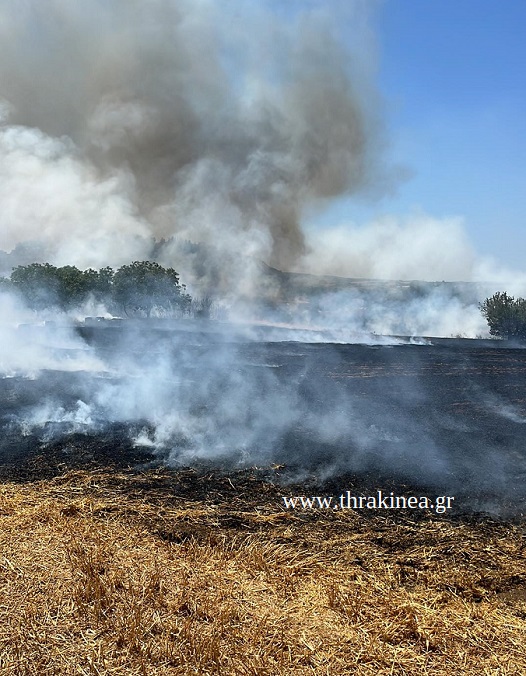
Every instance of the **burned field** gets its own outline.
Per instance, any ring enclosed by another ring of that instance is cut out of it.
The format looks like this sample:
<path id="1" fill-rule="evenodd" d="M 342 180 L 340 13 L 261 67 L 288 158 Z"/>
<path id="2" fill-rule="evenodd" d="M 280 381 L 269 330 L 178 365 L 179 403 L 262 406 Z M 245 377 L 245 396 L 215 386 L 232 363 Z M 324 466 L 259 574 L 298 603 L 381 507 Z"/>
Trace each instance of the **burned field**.
<path id="1" fill-rule="evenodd" d="M 524 529 L 524 455 L 522 440 L 526 351 L 451 341 L 443 344 L 382 346 L 231 342 L 199 338 L 165 349 L 175 336 L 165 336 L 161 353 L 169 378 L 158 380 L 163 400 L 176 393 L 187 402 L 177 407 L 185 428 L 172 425 L 164 438 L 156 431 L 156 417 L 130 419 L 127 407 L 119 418 L 105 415 L 95 395 L 110 384 L 113 397 L 150 392 L 137 387 L 137 368 L 150 379 L 154 353 L 135 339 L 124 361 L 122 346 L 113 340 L 89 340 L 98 358 L 121 367 L 101 372 L 42 371 L 33 379 L 15 376 L 1 380 L 4 430 L 0 496 L 0 673 L 39 674 L 332 674 L 522 674 L 526 669 L 522 645 L 526 622 L 526 535 Z M 378 489 L 404 494 L 456 495 L 455 508 L 443 515 L 427 510 L 292 510 L 284 508 L 283 495 L 336 495 L 345 490 L 366 494 Z M 236 445 L 229 451 L 211 438 L 220 432 Z M 239 442 L 250 425 L 256 430 L 244 447 Z M 165 411 L 153 395 L 147 404 Z M 240 430 L 231 431 L 236 412 Z M 290 411 L 280 412 L 288 396 Z M 208 426 L 189 424 L 197 418 Z"/>
<path id="2" fill-rule="evenodd" d="M 43 370 L 29 378 L 16 375 L 0 380 L 0 401 L 3 428 L 2 451 L 4 471 L 20 471 L 33 457 L 56 458 L 68 468 L 79 468 L 80 458 L 90 457 L 132 466 L 156 463 L 174 468 L 201 465 L 229 470 L 257 466 L 285 465 L 289 482 L 336 483 L 347 475 L 366 483 L 372 475 L 378 488 L 406 486 L 458 495 L 457 509 L 512 515 L 525 512 L 526 451 L 524 447 L 526 351 L 496 341 L 438 340 L 436 344 L 352 345 L 238 341 L 224 335 L 168 331 L 124 332 L 120 329 L 84 332 L 81 345 L 103 365 L 96 371 Z M 61 364 L 67 364 L 78 348 L 56 350 Z"/>

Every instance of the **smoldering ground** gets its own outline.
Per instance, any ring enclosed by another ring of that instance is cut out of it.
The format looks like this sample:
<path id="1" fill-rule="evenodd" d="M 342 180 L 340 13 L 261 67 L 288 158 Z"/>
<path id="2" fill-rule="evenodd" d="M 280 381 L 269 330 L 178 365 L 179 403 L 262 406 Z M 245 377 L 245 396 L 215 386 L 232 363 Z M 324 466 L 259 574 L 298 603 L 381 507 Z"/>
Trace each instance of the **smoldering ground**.
<path id="1" fill-rule="evenodd" d="M 522 387 L 526 363 L 526 351 L 475 341 L 444 341 L 435 345 L 337 345 L 282 342 L 249 341 L 229 330 L 221 334 L 203 329 L 182 330 L 174 325 L 145 326 L 140 322 L 109 322 L 105 325 L 81 328 L 70 336 L 77 342 L 53 351 L 61 364 L 78 370 L 43 369 L 28 376 L 20 367 L 1 381 L 3 461 L 21 462 L 26 454 L 47 453 L 58 447 L 71 456 L 81 444 L 95 440 L 109 454 L 117 437 L 127 440 L 132 465 L 135 447 L 155 461 L 178 467 L 204 462 L 225 468 L 286 465 L 285 480 L 305 480 L 313 476 L 321 481 L 351 473 L 358 476 L 374 475 L 379 482 L 445 491 L 460 498 L 459 509 L 518 512 L 524 509 L 526 460 L 523 444 L 523 425 L 526 418 Z M 52 345 L 57 327 L 32 327 L 41 345 Z"/>

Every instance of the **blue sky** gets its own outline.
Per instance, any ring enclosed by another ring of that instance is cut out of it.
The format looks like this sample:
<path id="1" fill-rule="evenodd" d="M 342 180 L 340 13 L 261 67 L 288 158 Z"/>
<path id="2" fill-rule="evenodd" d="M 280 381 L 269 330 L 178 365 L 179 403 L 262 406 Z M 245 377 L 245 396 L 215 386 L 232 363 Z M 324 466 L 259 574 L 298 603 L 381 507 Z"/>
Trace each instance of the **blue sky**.
<path id="1" fill-rule="evenodd" d="M 362 224 L 385 213 L 402 217 L 419 210 L 437 218 L 459 216 L 464 218 L 466 230 L 476 251 L 483 255 L 492 255 L 506 265 L 523 270 L 526 242 L 526 0 L 381 0 L 372 19 L 379 47 L 378 85 L 386 101 L 386 121 L 390 143 L 389 158 L 395 163 L 407 166 L 413 176 L 400 185 L 395 194 L 373 203 L 354 198 L 339 200 L 315 219 L 321 226 L 350 221 Z"/>

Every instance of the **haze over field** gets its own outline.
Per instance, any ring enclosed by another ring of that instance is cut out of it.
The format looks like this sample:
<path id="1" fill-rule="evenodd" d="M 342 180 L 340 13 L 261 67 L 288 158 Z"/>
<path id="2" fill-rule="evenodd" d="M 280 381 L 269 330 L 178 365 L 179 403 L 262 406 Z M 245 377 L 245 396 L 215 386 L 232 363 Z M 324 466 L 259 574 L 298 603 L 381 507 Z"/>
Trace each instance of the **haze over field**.
<path id="1" fill-rule="evenodd" d="M 441 0 L 0 0 L 0 591 L 0 672 L 46 676 L 76 673 L 147 674 L 380 674 L 525 673 L 526 586 L 524 573 L 526 494 L 526 299 L 523 257 L 526 240 L 525 0 Z"/>

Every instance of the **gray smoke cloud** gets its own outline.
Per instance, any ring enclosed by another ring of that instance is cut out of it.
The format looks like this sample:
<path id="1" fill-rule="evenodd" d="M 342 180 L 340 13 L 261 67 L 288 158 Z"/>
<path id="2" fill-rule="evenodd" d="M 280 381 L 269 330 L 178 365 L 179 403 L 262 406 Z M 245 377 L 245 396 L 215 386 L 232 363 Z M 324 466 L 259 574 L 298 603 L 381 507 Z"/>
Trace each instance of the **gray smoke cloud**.
<path id="1" fill-rule="evenodd" d="M 118 0 L 72 3 L 62 0 L 0 4 L 0 159 L 1 247 L 8 250 L 23 240 L 41 239 L 56 262 L 83 265 L 117 264 L 138 256 L 147 239 L 177 235 L 254 255 L 282 268 L 290 267 L 307 249 L 300 223 L 304 210 L 317 201 L 344 194 L 387 189 L 395 176 L 382 168 L 383 137 L 379 120 L 380 98 L 370 79 L 374 49 L 367 18 L 375 4 L 330 2 L 284 7 L 270 2 L 244 3 L 209 0 Z M 344 49 L 337 29 L 343 17 L 352 36 L 349 50 Z"/>

